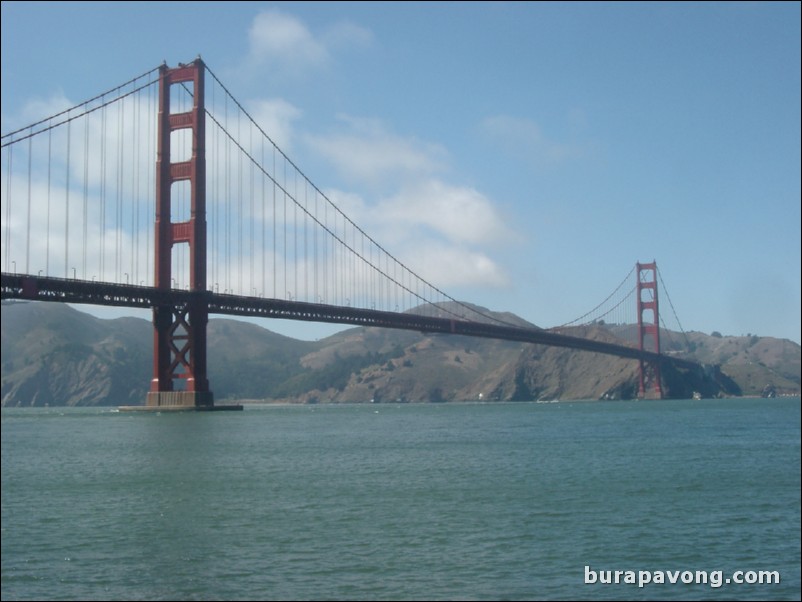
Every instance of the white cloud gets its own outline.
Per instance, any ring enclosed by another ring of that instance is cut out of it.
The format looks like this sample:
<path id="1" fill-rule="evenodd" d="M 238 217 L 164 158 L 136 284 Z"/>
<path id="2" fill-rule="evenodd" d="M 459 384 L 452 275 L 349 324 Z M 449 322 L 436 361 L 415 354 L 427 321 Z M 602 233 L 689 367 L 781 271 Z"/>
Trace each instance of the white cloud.
<path id="1" fill-rule="evenodd" d="M 254 120 L 279 148 L 288 151 L 291 147 L 294 136 L 293 125 L 302 115 L 301 110 L 283 99 L 266 99 L 264 100 L 256 100 L 249 102 L 249 112 Z"/>
<path id="2" fill-rule="evenodd" d="M 324 68 L 331 64 L 335 53 L 351 47 L 366 47 L 372 43 L 374 35 L 368 30 L 348 21 L 335 23 L 317 35 L 311 31 L 304 22 L 294 16 L 275 9 L 260 12 L 254 19 L 249 30 L 249 61 L 252 65 L 261 66 L 268 65 L 272 68 L 282 70 L 285 74 L 302 72 Z"/>
<path id="3" fill-rule="evenodd" d="M 424 237 L 417 241 L 411 236 L 404 244 L 399 252 L 409 266 L 416 270 L 422 277 L 447 291 L 453 287 L 465 287 L 476 286 L 496 288 L 504 288 L 510 285 L 509 277 L 501 267 L 484 253 L 464 246 L 450 244 Z"/>
<path id="4" fill-rule="evenodd" d="M 387 130 L 381 120 L 340 116 L 339 121 L 344 127 L 338 132 L 326 135 L 307 137 L 307 143 L 318 153 L 322 155 L 334 165 L 343 176 L 363 184 L 389 183 L 395 185 L 402 181 L 440 171 L 445 167 L 447 153 L 441 146 L 421 141 L 413 137 L 401 137 Z"/>
<path id="5" fill-rule="evenodd" d="M 338 191 L 328 191 L 327 196 L 350 218 L 409 268 L 438 287 L 471 286 L 505 287 L 510 284 L 505 270 L 489 257 L 482 246 L 509 240 L 515 237 L 497 214 L 490 200 L 471 188 L 452 186 L 435 179 L 430 179 L 416 187 L 411 187 L 374 205 L 369 204 L 359 195 Z"/>
<path id="6" fill-rule="evenodd" d="M 44 99 L 33 99 L 25 103 L 18 115 L 11 116 L 4 114 L 3 117 L 2 132 L 8 132 L 17 129 L 50 117 L 70 108 L 74 105 L 64 95 L 62 91 L 58 91 L 48 98 Z"/>
<path id="7" fill-rule="evenodd" d="M 511 233 L 488 198 L 473 188 L 450 185 L 436 179 L 429 179 L 405 188 L 398 194 L 379 203 L 376 209 L 387 222 L 403 228 L 414 227 L 424 227 L 439 234 L 450 242 L 464 244 L 484 244 L 501 242 L 510 239 Z"/>
<path id="8" fill-rule="evenodd" d="M 329 60 L 329 53 L 325 46 L 313 36 L 305 24 L 295 17 L 276 10 L 269 10 L 256 15 L 249 31 L 250 53 L 251 59 L 258 63 L 278 63 L 299 67 L 320 66 Z"/>
<path id="9" fill-rule="evenodd" d="M 547 167 L 580 157 L 583 153 L 582 148 L 578 145 L 559 142 L 546 137 L 538 124 L 530 119 L 504 115 L 496 115 L 484 119 L 480 125 L 481 131 L 492 141 L 501 147 L 504 151 L 540 166 Z"/>
<path id="10" fill-rule="evenodd" d="M 449 183 L 442 176 L 448 165 L 448 152 L 439 145 L 393 133 L 381 120 L 340 116 L 340 130 L 332 134 L 307 137 L 306 142 L 319 154 L 326 158 L 355 186 L 377 191 L 378 200 L 368 201 L 353 193 L 329 192 L 329 196 L 350 218 L 412 269 L 439 286 L 505 286 L 510 282 L 504 272 L 487 254 L 483 247 L 505 243 L 516 238 L 491 200 L 475 188 Z"/>
<path id="11" fill-rule="evenodd" d="M 330 190 L 326 192 L 327 198 L 341 211 L 361 227 L 366 227 L 371 220 L 371 213 L 369 208 L 362 197 L 355 193 L 336 190 Z"/>
<path id="12" fill-rule="evenodd" d="M 372 32 L 360 26 L 348 21 L 344 21 L 336 23 L 323 33 L 322 38 L 324 45 L 332 51 L 339 50 L 343 50 L 356 47 L 357 48 L 368 47 L 373 43 L 374 39 Z"/>

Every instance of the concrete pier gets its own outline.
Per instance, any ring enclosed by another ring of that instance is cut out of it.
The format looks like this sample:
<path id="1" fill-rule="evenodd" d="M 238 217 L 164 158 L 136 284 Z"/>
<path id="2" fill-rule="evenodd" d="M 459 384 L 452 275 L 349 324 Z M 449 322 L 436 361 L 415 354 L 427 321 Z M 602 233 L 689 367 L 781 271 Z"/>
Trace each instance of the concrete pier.
<path id="1" fill-rule="evenodd" d="M 242 411 L 244 407 L 240 404 L 234 404 L 230 405 L 194 406 L 171 405 L 153 406 L 144 405 L 140 406 L 119 406 L 118 410 L 122 412 L 205 412 L 228 411 Z"/>
<path id="2" fill-rule="evenodd" d="M 214 405 L 213 392 L 181 391 L 170 391 L 166 392 L 151 392 L 147 394 L 146 404 L 142 406 L 120 406 L 119 411 L 171 412 L 220 411 L 240 411 L 244 409 L 241 404 L 225 405 Z"/>

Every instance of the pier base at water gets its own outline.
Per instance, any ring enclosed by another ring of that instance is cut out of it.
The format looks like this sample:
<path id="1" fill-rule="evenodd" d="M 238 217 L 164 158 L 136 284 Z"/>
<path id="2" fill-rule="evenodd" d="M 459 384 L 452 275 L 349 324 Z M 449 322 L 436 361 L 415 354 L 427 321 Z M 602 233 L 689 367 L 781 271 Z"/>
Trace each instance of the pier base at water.
<path id="1" fill-rule="evenodd" d="M 239 404 L 231 405 L 214 405 L 213 392 L 181 391 L 167 391 L 165 392 L 151 392 L 147 394 L 146 404 L 142 406 L 120 406 L 119 411 L 141 411 L 160 412 L 167 411 L 171 412 L 180 411 L 243 411 L 243 406 Z"/>
<path id="2" fill-rule="evenodd" d="M 213 393 L 210 391 L 160 391 L 154 392 L 152 391 L 147 393 L 146 403 L 146 407 L 162 407 L 167 406 L 190 407 L 196 408 L 201 407 L 214 407 L 214 402 Z"/>
<path id="3" fill-rule="evenodd" d="M 146 405 L 138 406 L 119 406 L 118 409 L 121 412 L 205 412 L 228 411 L 243 411 L 243 406 L 239 404 L 234 405 L 193 406 L 171 406 L 167 405 L 161 406 L 150 406 Z"/>

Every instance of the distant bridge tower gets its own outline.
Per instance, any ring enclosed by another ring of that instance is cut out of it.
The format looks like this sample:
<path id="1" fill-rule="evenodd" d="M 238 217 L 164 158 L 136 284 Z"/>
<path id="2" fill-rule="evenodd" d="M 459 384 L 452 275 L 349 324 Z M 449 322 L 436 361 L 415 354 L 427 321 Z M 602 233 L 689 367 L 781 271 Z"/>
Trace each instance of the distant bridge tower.
<path id="1" fill-rule="evenodd" d="M 650 263 L 636 263 L 637 281 L 637 306 L 639 350 L 660 354 L 660 344 L 659 319 L 656 262 Z M 660 369 L 660 362 L 640 359 L 639 384 L 639 398 L 648 397 L 662 399 L 662 389 Z M 652 388 L 651 393 L 646 389 L 651 382 Z"/>
<path id="2" fill-rule="evenodd" d="M 156 174 L 155 269 L 155 287 L 169 294 L 172 284 L 172 251 L 175 244 L 188 244 L 189 250 L 190 293 L 189 301 L 172 300 L 169 305 L 155 306 L 153 310 L 154 340 L 154 370 L 146 406 L 177 406 L 210 408 L 214 406 L 207 376 L 207 337 L 208 307 L 203 297 L 206 290 L 206 191 L 205 144 L 204 64 L 199 58 L 192 63 L 175 68 L 161 67 L 159 85 L 158 139 Z M 171 222 L 171 198 L 173 183 L 188 180 L 190 188 L 191 212 L 188 221 Z M 188 128 L 192 135 L 192 155 L 188 161 L 171 162 L 171 132 Z M 171 86 L 187 82 L 192 84 L 193 107 L 189 112 L 171 113 Z"/>

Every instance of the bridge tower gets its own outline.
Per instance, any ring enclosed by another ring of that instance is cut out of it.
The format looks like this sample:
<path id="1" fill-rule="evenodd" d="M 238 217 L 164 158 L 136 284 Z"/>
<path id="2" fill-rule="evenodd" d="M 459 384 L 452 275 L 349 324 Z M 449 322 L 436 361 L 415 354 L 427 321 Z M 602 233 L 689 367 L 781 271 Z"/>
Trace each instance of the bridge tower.
<path id="1" fill-rule="evenodd" d="M 660 341 L 656 262 L 650 263 L 636 263 L 637 281 L 637 306 L 639 350 L 660 354 Z M 639 374 L 639 398 L 648 397 L 662 399 L 662 387 L 659 361 L 649 361 L 641 358 Z M 649 382 L 653 388 L 650 393 L 647 389 Z"/>
<path id="2" fill-rule="evenodd" d="M 199 57 L 192 63 L 171 68 L 164 65 L 160 68 L 157 158 L 156 168 L 155 265 L 155 287 L 168 294 L 172 285 L 172 251 L 175 244 L 187 244 L 189 249 L 190 294 L 187 301 L 172 300 L 167 304 L 153 307 L 154 347 L 153 377 L 146 406 L 213 408 L 214 404 L 207 377 L 207 339 L 208 307 L 204 298 L 206 290 L 206 203 L 204 65 Z M 190 215 L 188 221 L 171 222 L 171 199 L 173 183 L 188 181 L 190 189 Z M 185 129 L 191 130 L 192 154 L 188 161 L 171 162 L 171 133 Z M 188 85 L 192 84 L 193 106 L 188 112 L 171 113 L 171 86 L 178 84 Z"/>

